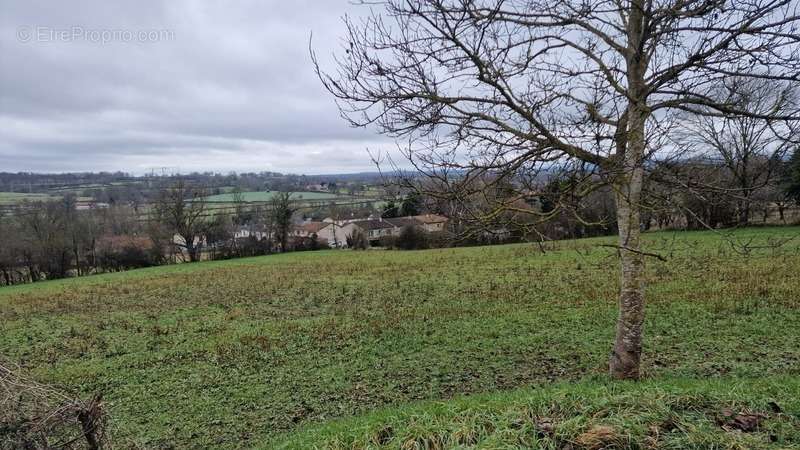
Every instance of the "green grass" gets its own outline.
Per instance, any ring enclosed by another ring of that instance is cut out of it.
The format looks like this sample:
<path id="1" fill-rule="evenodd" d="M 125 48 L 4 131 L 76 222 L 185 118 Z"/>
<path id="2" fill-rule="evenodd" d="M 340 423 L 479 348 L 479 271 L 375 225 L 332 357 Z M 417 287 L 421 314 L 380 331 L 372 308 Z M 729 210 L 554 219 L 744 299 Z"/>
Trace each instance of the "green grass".
<path id="1" fill-rule="evenodd" d="M 310 200 L 314 201 L 321 200 L 328 200 L 349 198 L 338 194 L 319 192 L 293 192 L 291 196 L 292 200 Z M 280 191 L 260 191 L 258 192 L 243 192 L 242 197 L 245 202 L 262 202 L 271 200 Z M 206 200 L 213 202 L 234 202 L 234 195 L 231 193 L 225 193 L 206 197 Z"/>
<path id="2" fill-rule="evenodd" d="M 498 393 L 456 398 L 449 401 L 425 402 L 380 410 L 367 416 L 334 421 L 321 425 L 309 426 L 273 446 L 282 449 L 406 449 L 429 448 L 538 449 L 591 448 L 721 449 L 784 449 L 800 447 L 800 380 L 796 377 L 767 377 L 757 381 L 725 378 L 702 380 L 691 379 L 649 380 L 638 383 L 619 383 L 592 381 L 567 384 L 561 383 L 537 389 L 528 388 Z M 757 428 L 743 432 L 735 424 L 735 418 L 762 415 Z"/>
<path id="3" fill-rule="evenodd" d="M 0 205 L 11 205 L 19 203 L 26 200 L 31 201 L 44 201 L 51 200 L 55 198 L 47 194 L 31 193 L 4 192 L 0 192 Z"/>
<path id="4" fill-rule="evenodd" d="M 229 261 L 179 265 L 0 289 L 0 353 L 20 362 L 35 378 L 86 394 L 101 390 L 109 404 L 114 436 L 119 447 L 259 448 L 375 448 L 375 432 L 387 448 L 424 448 L 425 441 L 446 448 L 522 448 L 531 443 L 530 423 L 519 425 L 520 416 L 553 419 L 555 434 L 537 437 L 543 449 L 574 441 L 597 425 L 612 425 L 621 443 L 637 449 L 665 416 L 681 426 L 657 428 L 673 449 L 690 442 L 697 448 L 789 448 L 800 446 L 797 429 L 800 367 L 800 279 L 800 227 L 740 230 L 736 241 L 752 246 L 749 256 L 738 253 L 715 233 L 647 233 L 647 250 L 664 254 L 669 261 L 649 260 L 644 383 L 636 384 L 605 382 L 606 363 L 616 314 L 617 260 L 613 250 L 596 244 L 613 242 L 612 238 L 556 242 L 543 255 L 534 244 L 406 252 L 383 251 L 299 253 Z M 768 413 L 760 433 L 737 433 L 718 426 L 722 409 L 730 408 Z M 778 249 L 763 244 L 794 237 Z M 784 412 L 769 411 L 768 401 L 775 400 Z M 477 436 L 459 444 L 455 436 Z"/>

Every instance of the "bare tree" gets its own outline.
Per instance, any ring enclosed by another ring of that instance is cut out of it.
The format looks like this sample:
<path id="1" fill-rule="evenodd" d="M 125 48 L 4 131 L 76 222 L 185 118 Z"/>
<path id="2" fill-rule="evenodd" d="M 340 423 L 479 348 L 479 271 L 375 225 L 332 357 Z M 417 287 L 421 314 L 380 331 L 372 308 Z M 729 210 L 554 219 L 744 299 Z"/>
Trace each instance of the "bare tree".
<path id="1" fill-rule="evenodd" d="M 293 204 L 290 192 L 278 192 L 270 199 L 269 208 L 269 214 L 276 241 L 280 246 L 280 251 L 284 252 L 288 251 L 288 240 L 291 233 L 292 222 L 292 218 L 296 210 Z"/>
<path id="2" fill-rule="evenodd" d="M 242 226 L 249 222 L 252 218 L 247 210 L 247 206 L 244 199 L 244 195 L 240 187 L 236 186 L 232 192 L 232 201 L 234 208 L 233 222 L 235 225 Z"/>
<path id="3" fill-rule="evenodd" d="M 334 248 L 340 248 L 341 244 L 339 240 L 339 234 L 337 231 L 340 225 L 341 221 L 341 209 L 338 205 L 336 201 L 331 201 L 328 206 L 328 210 L 329 216 L 332 220 L 331 225 L 333 231 L 332 234 L 333 242 L 331 243 Z"/>
<path id="4" fill-rule="evenodd" d="M 209 226 L 209 222 L 206 216 L 206 194 L 204 189 L 192 186 L 183 180 L 179 180 L 170 188 L 163 190 L 154 206 L 154 212 L 157 219 L 169 233 L 176 235 L 179 239 L 172 239 L 174 245 L 186 251 L 190 261 L 194 262 L 200 260 L 205 239 L 205 234 Z"/>
<path id="5" fill-rule="evenodd" d="M 319 78 L 338 101 L 343 116 L 354 126 L 376 126 L 381 133 L 408 140 L 405 156 L 416 169 L 439 183 L 454 202 L 463 196 L 460 188 L 490 172 L 499 183 L 554 164 L 584 163 L 594 170 L 588 181 L 613 187 L 618 222 L 621 285 L 616 335 L 609 365 L 612 378 L 639 378 L 644 316 L 644 257 L 640 237 L 641 197 L 648 161 L 664 157 L 666 138 L 677 114 L 686 112 L 723 117 L 749 117 L 768 121 L 797 120 L 800 113 L 751 112 L 706 94 L 725 77 L 788 81 L 797 80 L 800 68 L 799 4 L 794 0 L 389 0 L 366 2 L 373 12 L 361 21 L 345 20 L 348 32 L 342 54 L 336 57 L 336 71 L 324 72 L 312 51 Z"/>
<path id="6" fill-rule="evenodd" d="M 793 151 L 791 158 L 786 163 L 782 169 L 781 186 L 782 193 L 786 201 L 785 203 L 792 201 L 799 205 L 800 205 L 800 145 L 797 145 Z"/>
<path id="7" fill-rule="evenodd" d="M 2 279 L 0 279 L 0 285 L 11 285 L 16 283 L 18 279 L 23 277 L 18 275 L 20 268 L 23 264 L 21 257 L 21 233 L 18 221 L 14 220 L 11 216 L 0 214 L 0 275 L 2 275 Z"/>
<path id="8" fill-rule="evenodd" d="M 725 190 L 737 204 L 738 222 L 744 226 L 749 222 L 754 195 L 760 190 L 765 190 L 777 182 L 785 157 L 798 140 L 791 123 L 765 120 L 751 115 L 726 115 L 722 117 L 708 113 L 714 111 L 709 107 L 700 106 L 704 113 L 690 113 L 683 123 L 679 142 L 691 147 L 690 151 L 719 164 L 729 172 L 733 182 L 732 186 L 714 186 Z M 790 114 L 798 108 L 796 85 L 773 80 L 746 78 L 725 78 L 718 86 L 714 86 L 709 96 L 722 103 L 733 105 L 738 109 L 759 115 Z"/>
<path id="9" fill-rule="evenodd" d="M 72 266 L 73 254 L 67 234 L 69 215 L 73 212 L 69 209 L 75 206 L 68 203 L 56 201 L 49 202 L 23 202 L 22 211 L 19 215 L 19 221 L 22 231 L 22 253 L 31 281 L 38 281 L 44 277 L 48 279 L 66 277 Z"/>

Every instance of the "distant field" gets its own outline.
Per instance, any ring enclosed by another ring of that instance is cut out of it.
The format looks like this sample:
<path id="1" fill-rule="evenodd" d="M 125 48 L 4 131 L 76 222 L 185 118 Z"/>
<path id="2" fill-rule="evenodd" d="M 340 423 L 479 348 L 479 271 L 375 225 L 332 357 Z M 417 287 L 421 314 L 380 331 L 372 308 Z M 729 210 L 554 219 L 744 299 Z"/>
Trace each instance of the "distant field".
<path id="1" fill-rule="evenodd" d="M 100 190 L 112 187 L 127 186 L 136 186 L 142 183 L 135 181 L 114 181 L 116 182 L 101 183 L 72 184 L 63 186 L 53 186 L 48 190 L 53 195 L 61 195 L 71 193 L 76 194 L 80 194 L 88 190 Z"/>
<path id="2" fill-rule="evenodd" d="M 39 201 L 50 200 L 56 198 L 47 194 L 27 193 L 5 192 L 0 192 L 0 205 L 7 205 L 16 204 L 21 202 L 25 200 L 34 201 Z"/>
<path id="3" fill-rule="evenodd" d="M 666 262 L 649 259 L 644 383 L 617 383 L 606 380 L 605 371 L 616 316 L 617 262 L 614 250 L 596 245 L 614 241 L 610 238 L 555 242 L 543 253 L 529 244 L 420 251 L 324 251 L 152 268 L 121 273 L 0 288 L 0 353 L 22 364 L 35 378 L 85 394 L 102 391 L 111 413 L 116 448 L 468 449 L 659 448 L 800 448 L 800 227 L 743 229 L 734 236 L 750 249 L 740 253 L 714 232 L 646 233 L 646 250 L 664 255 Z M 764 414 L 759 429 L 741 433 L 727 425 L 739 412 Z M 787 241 L 778 249 L 766 244 Z"/>
<path id="4" fill-rule="evenodd" d="M 320 192 L 292 192 L 292 199 L 297 200 L 322 200 L 347 198 L 347 196 L 337 194 Z M 262 202 L 271 200 L 280 191 L 260 191 L 258 192 L 243 192 L 242 197 L 245 202 Z M 213 202 L 232 202 L 234 198 L 234 194 L 229 193 L 206 197 L 207 200 Z"/>
<path id="5" fill-rule="evenodd" d="M 51 201 L 63 198 L 62 195 L 56 194 L 32 193 L 24 193 L 0 192 L 0 205 L 4 205 L 8 206 L 12 205 L 16 205 L 26 200 L 31 201 Z M 82 201 L 93 201 L 92 197 L 77 196 L 75 200 Z"/>

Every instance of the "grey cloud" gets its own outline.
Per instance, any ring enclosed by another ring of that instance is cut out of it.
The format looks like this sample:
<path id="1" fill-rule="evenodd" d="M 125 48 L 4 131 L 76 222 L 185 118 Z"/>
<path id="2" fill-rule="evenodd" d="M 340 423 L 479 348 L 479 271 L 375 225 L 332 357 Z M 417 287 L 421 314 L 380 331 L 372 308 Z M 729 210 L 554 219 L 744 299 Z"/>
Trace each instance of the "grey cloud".
<path id="1" fill-rule="evenodd" d="M 183 170 L 273 170 L 318 173 L 372 169 L 366 148 L 391 148 L 389 141 L 368 130 L 352 130 L 341 120 L 334 104 L 313 73 L 307 49 L 309 34 L 313 30 L 316 51 L 325 59 L 336 48 L 343 30 L 340 16 L 361 12 L 346 0 L 190 2 L 184 1 L 0 2 L 0 171 L 145 170 L 149 167 L 178 166 Z M 36 41 L 21 42 L 18 35 L 23 28 L 33 33 L 41 29 L 70 30 L 74 26 L 86 30 L 168 30 L 171 34 L 153 42 Z"/>

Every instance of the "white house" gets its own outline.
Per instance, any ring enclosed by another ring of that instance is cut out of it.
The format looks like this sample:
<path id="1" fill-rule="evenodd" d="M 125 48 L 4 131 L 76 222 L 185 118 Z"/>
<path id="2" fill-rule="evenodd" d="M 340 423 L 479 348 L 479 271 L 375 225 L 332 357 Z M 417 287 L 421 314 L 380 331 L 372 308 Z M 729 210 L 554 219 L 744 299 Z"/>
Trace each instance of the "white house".
<path id="1" fill-rule="evenodd" d="M 444 216 L 433 214 L 422 214 L 424 215 L 411 216 L 415 219 L 421 223 L 424 230 L 428 232 L 440 232 L 445 230 L 445 226 L 449 219 Z"/>
<path id="2" fill-rule="evenodd" d="M 296 227 L 294 234 L 300 237 L 309 237 L 315 234 L 320 239 L 326 240 L 329 246 L 342 248 L 347 246 L 347 236 L 353 233 L 355 226 L 351 223 L 332 222 L 307 222 Z"/>

